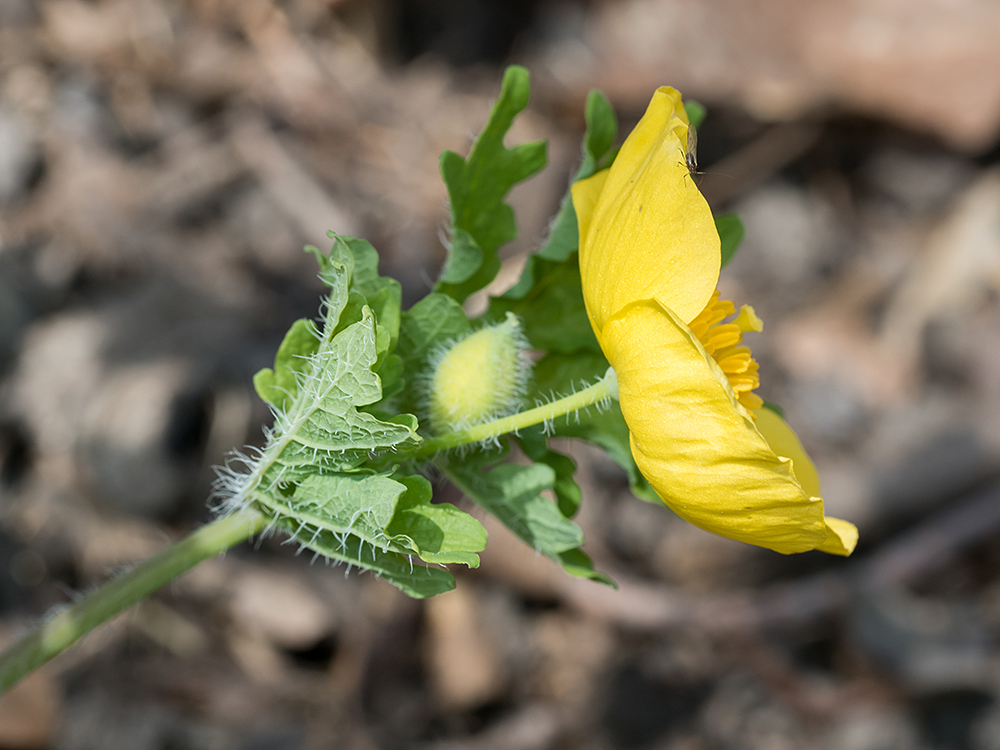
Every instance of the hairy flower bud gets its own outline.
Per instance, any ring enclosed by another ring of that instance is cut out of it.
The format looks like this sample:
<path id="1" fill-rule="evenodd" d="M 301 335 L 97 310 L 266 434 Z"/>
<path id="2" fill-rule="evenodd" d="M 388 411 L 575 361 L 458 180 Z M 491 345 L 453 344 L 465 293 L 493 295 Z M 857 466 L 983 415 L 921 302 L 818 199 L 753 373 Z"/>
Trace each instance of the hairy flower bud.
<path id="1" fill-rule="evenodd" d="M 433 358 L 429 382 L 428 410 L 432 429 L 438 434 L 459 430 L 517 412 L 524 394 L 531 364 L 526 352 L 528 346 L 517 317 L 509 313 L 503 322 L 479 330 L 439 350 Z"/>

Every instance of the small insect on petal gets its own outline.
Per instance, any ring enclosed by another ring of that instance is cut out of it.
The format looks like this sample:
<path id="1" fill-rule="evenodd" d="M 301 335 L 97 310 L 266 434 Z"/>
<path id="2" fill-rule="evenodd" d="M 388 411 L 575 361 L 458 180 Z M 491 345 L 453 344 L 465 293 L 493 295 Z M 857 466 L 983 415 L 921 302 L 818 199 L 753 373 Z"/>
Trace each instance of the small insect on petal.
<path id="1" fill-rule="evenodd" d="M 698 174 L 697 149 L 697 129 L 693 123 L 688 125 L 687 145 L 685 157 L 686 165 L 692 175 Z"/>

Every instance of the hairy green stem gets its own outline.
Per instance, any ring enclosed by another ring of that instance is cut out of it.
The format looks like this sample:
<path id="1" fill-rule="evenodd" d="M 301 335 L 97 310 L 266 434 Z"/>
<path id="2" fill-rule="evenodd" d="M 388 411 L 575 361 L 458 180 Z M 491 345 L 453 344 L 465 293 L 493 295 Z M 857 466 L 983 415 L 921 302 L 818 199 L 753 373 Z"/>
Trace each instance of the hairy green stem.
<path id="1" fill-rule="evenodd" d="M 218 519 L 204 526 L 118 578 L 102 586 L 71 606 L 46 619 L 0 655 L 0 693 L 67 648 L 91 630 L 204 560 L 228 549 L 264 529 L 269 520 L 255 510 L 245 510 Z"/>
<path id="2" fill-rule="evenodd" d="M 421 457 L 434 454 L 444 450 L 480 442 L 551 420 L 574 412 L 610 398 L 618 398 L 618 383 L 614 371 L 609 368 L 605 376 L 595 384 L 573 394 L 526 411 L 426 440 L 422 443 L 409 455 L 413 457 Z"/>

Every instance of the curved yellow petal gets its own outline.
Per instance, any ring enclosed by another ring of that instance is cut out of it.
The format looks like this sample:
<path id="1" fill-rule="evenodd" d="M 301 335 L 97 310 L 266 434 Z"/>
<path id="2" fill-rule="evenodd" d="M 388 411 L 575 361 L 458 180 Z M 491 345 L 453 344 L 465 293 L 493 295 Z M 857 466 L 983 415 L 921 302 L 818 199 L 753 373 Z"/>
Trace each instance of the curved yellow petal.
<path id="1" fill-rule="evenodd" d="M 734 322 L 740 329 L 742 333 L 752 332 L 763 332 L 763 321 L 757 316 L 753 307 L 745 304 L 741 306 L 740 312 L 737 318 Z"/>
<path id="2" fill-rule="evenodd" d="M 727 378 L 679 316 L 654 301 L 631 304 L 606 323 L 600 342 L 618 377 L 620 406 L 631 433 L 632 451 L 639 468 L 666 504 L 680 516 L 708 531 L 784 553 L 800 552 L 823 547 L 829 535 L 821 498 L 807 495 L 793 474 L 791 460 L 777 456 L 755 426 L 750 414 L 739 404 Z"/>
<path id="3" fill-rule="evenodd" d="M 821 496 L 820 480 L 814 465 L 794 431 L 780 415 L 766 407 L 754 410 L 755 426 L 776 455 L 790 460 L 795 477 L 809 497 L 817 498 Z M 824 552 L 846 556 L 852 554 L 858 539 L 858 530 L 854 525 L 846 521 L 830 517 L 824 518 L 828 534 L 827 538 L 817 549 Z"/>
<path id="4" fill-rule="evenodd" d="M 678 91 L 664 86 L 656 91 L 643 118 L 625 141 L 594 202 L 595 184 L 577 183 L 572 192 L 580 230 L 580 266 L 586 305 L 596 330 L 601 331 L 608 320 L 628 304 L 654 298 L 673 311 L 686 324 L 702 310 L 716 287 L 721 263 L 720 242 L 711 211 L 694 182 L 685 162 L 688 124 Z"/>
<path id="5" fill-rule="evenodd" d="M 816 549 L 823 552 L 845 556 L 849 556 L 855 549 L 859 536 L 857 528 L 854 524 L 843 520 L 831 517 L 825 517 L 828 534 L 827 539 Z"/>
<path id="6" fill-rule="evenodd" d="M 765 407 L 754 410 L 755 425 L 775 454 L 791 459 L 795 476 L 805 492 L 812 497 L 821 497 L 820 479 L 814 465 L 793 430 L 781 416 L 771 409 Z"/>
<path id="7" fill-rule="evenodd" d="M 575 182 L 571 187 L 572 198 L 577 219 L 579 234 L 581 238 L 585 237 L 589 229 L 594 210 L 609 175 L 611 169 L 605 169 L 588 178 Z"/>

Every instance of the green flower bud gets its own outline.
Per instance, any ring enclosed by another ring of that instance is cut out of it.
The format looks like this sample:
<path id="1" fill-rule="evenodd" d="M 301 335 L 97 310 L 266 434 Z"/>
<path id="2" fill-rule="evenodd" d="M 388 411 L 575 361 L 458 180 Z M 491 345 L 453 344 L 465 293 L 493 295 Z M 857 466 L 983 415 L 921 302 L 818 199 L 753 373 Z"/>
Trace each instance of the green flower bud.
<path id="1" fill-rule="evenodd" d="M 532 364 L 526 353 L 528 346 L 517 317 L 508 312 L 505 321 L 479 330 L 441 349 L 433 358 L 429 380 L 428 411 L 432 428 L 437 435 L 452 432 L 514 413 L 520 408 Z"/>

